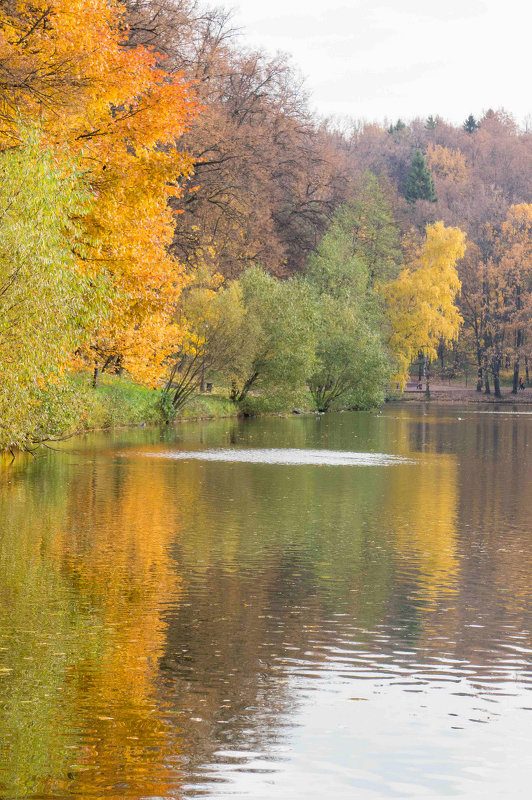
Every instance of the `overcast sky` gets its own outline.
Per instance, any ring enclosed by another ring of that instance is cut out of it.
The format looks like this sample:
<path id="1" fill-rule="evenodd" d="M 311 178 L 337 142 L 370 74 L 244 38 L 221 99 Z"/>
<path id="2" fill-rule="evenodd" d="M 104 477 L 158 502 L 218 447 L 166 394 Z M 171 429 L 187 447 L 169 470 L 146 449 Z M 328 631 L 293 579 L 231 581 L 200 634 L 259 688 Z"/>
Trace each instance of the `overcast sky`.
<path id="1" fill-rule="evenodd" d="M 234 23 L 243 28 L 242 39 L 250 45 L 262 47 L 273 53 L 280 51 L 292 54 L 294 63 L 306 77 L 306 84 L 311 94 L 311 105 L 318 113 L 374 120 L 420 117 L 438 114 L 452 122 L 462 122 L 470 112 L 479 117 L 484 109 L 503 107 L 521 121 L 532 112 L 530 81 L 531 76 L 532 6 L 529 0 L 350 0 L 258 0 L 233 0 Z"/>

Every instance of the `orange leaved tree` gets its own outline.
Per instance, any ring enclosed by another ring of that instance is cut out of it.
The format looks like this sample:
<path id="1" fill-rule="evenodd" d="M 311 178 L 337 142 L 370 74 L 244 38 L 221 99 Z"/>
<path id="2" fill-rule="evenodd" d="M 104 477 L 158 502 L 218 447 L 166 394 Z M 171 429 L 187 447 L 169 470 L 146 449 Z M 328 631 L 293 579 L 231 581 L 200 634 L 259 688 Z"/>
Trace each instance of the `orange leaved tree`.
<path id="1" fill-rule="evenodd" d="M 166 252 L 176 224 L 167 201 L 178 194 L 192 171 L 192 159 L 176 147 L 176 141 L 199 110 L 192 87 L 178 74 L 170 75 L 157 66 L 161 58 L 145 48 L 126 46 L 127 26 L 123 6 L 115 0 L 36 0 L 1 6 L 0 23 L 0 149 L 20 144 L 20 122 L 32 121 L 42 129 L 45 140 L 76 155 L 94 196 L 93 208 L 83 221 L 86 247 L 78 259 L 81 271 L 107 277 L 108 293 L 102 306 L 101 325 L 92 340 L 91 351 L 96 369 L 118 363 L 140 379 L 152 381 L 169 345 L 174 343 L 178 333 L 171 324 L 172 313 L 185 279 L 182 267 Z"/>

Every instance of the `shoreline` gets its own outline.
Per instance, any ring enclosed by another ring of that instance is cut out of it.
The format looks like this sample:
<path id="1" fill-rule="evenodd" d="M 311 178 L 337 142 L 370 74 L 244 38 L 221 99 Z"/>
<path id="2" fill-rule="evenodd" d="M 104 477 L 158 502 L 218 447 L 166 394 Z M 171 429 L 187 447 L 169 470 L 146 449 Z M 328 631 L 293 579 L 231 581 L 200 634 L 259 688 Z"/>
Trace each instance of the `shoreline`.
<path id="1" fill-rule="evenodd" d="M 165 421 L 153 402 L 152 392 L 129 381 L 109 379 L 99 390 L 89 392 L 92 402 L 87 404 L 86 416 L 82 428 L 44 440 L 41 444 L 56 444 L 92 433 L 124 429 L 160 427 L 164 426 L 175 427 L 188 422 L 197 422 L 244 417 L 278 416 L 284 418 L 301 415 L 308 416 L 318 413 L 310 408 L 281 403 L 275 408 L 256 408 L 254 413 L 246 413 L 232 405 L 228 399 L 221 395 L 197 395 L 185 413 L 181 413 L 173 420 Z M 394 404 L 475 406 L 504 406 L 508 408 L 532 408 L 532 387 L 528 387 L 516 395 L 512 394 L 510 387 L 503 387 L 503 396 L 498 398 L 465 386 L 434 383 L 428 399 L 423 391 L 408 391 L 391 395 L 381 407 Z M 0 452 L 2 459 L 12 456 L 12 451 L 4 450 Z M 351 409 L 335 409 L 328 413 L 339 413 Z M 378 412 L 379 406 L 372 410 Z M 22 449 L 14 452 L 24 453 Z"/>
<path id="2" fill-rule="evenodd" d="M 471 388 L 458 385 L 434 384 L 431 388 L 429 399 L 422 391 L 405 391 L 398 400 L 402 402 L 422 402 L 438 404 L 453 404 L 476 405 L 482 404 L 493 405 L 511 405 L 532 406 L 532 387 L 527 387 L 524 391 L 519 390 L 517 394 L 511 394 L 511 387 L 502 387 L 502 397 L 495 397 L 493 393 L 488 395 L 483 392 L 477 392 L 476 387 Z"/>

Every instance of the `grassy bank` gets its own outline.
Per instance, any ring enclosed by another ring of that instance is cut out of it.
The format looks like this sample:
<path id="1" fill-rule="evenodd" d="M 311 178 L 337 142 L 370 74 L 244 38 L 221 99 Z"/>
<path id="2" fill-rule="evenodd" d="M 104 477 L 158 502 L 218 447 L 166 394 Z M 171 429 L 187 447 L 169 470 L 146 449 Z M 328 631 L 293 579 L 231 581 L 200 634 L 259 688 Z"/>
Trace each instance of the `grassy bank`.
<path id="1" fill-rule="evenodd" d="M 163 424 L 167 421 L 161 408 L 161 390 L 154 390 L 133 382 L 125 376 L 121 377 L 105 374 L 101 376 L 97 387 L 93 388 L 91 377 L 88 373 L 81 373 L 70 378 L 71 390 L 75 393 L 77 409 L 76 428 L 81 431 L 144 424 Z M 221 389 L 219 393 L 199 394 L 192 396 L 184 407 L 178 413 L 174 421 L 201 419 L 213 419 L 244 414 L 252 416 L 265 414 L 290 413 L 296 408 L 306 412 L 313 408 L 312 399 L 308 391 L 292 392 L 276 392 L 269 395 L 250 395 L 237 407 Z"/>
<path id="2" fill-rule="evenodd" d="M 92 385 L 92 377 L 88 372 L 69 376 L 67 384 L 55 402 L 61 405 L 61 416 L 54 410 L 53 423 L 43 429 L 48 432 L 41 438 L 55 438 L 89 431 L 129 426 L 152 425 L 161 425 L 167 422 L 161 402 L 162 392 L 137 384 L 125 376 L 102 375 L 96 389 Z M 307 414 L 315 409 L 310 393 L 306 389 L 296 393 L 277 391 L 267 394 L 250 394 L 238 407 L 227 398 L 227 389 L 220 387 L 218 392 L 193 395 L 180 411 L 173 422 L 232 417 L 242 414 L 251 416 L 291 414 L 295 408 Z M 532 404 L 532 389 L 512 395 L 509 387 L 504 387 L 503 398 L 477 393 L 473 387 L 468 387 L 458 382 L 451 385 L 435 381 L 431 386 L 431 402 L 473 404 L 485 403 Z M 423 392 L 408 392 L 402 393 L 391 393 L 387 398 L 391 401 L 427 401 Z"/>
<path id="3" fill-rule="evenodd" d="M 70 378 L 72 388 L 76 395 L 76 404 L 80 411 L 76 425 L 78 430 L 83 431 L 132 425 L 151 424 L 164 424 L 166 420 L 162 412 L 160 403 L 161 391 L 151 389 L 133 382 L 126 377 L 118 377 L 104 374 L 100 379 L 98 386 L 94 389 L 90 375 L 81 373 Z M 218 418 L 237 415 L 238 410 L 230 400 L 218 394 L 195 395 L 178 415 L 176 420 L 187 419 Z"/>

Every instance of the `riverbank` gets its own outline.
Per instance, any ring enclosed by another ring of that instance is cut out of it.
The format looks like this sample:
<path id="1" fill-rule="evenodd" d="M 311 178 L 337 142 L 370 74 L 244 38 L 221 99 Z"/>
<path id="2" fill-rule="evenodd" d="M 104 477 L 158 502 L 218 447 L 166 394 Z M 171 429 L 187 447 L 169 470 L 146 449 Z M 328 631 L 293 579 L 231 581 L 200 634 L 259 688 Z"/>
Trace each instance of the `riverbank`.
<path id="1" fill-rule="evenodd" d="M 94 430 L 139 425 L 164 424 L 168 421 L 161 404 L 162 392 L 136 383 L 127 378 L 110 375 L 102 375 L 97 387 L 93 387 L 90 375 L 81 373 L 70 377 L 72 389 L 76 394 L 80 412 L 73 434 Z M 194 395 L 176 417 L 174 421 L 218 418 L 235 416 L 239 413 L 237 407 L 225 396 L 213 393 Z"/>
<path id="2" fill-rule="evenodd" d="M 511 394 L 511 387 L 501 387 L 502 397 L 497 397 L 492 393 L 488 395 L 483 392 L 477 392 L 475 387 L 457 383 L 450 384 L 442 383 L 435 383 L 430 385 L 430 402 L 436 403 L 487 404 L 532 405 L 532 387 L 527 388 L 523 391 L 519 390 L 517 394 Z M 403 401 L 427 402 L 425 391 L 406 391 L 399 399 Z"/>
<path id="3" fill-rule="evenodd" d="M 75 404 L 79 411 L 74 424 L 69 426 L 67 433 L 77 434 L 95 430 L 141 425 L 163 424 L 208 419 L 217 419 L 242 415 L 251 416 L 292 413 L 295 408 L 304 412 L 312 412 L 312 400 L 309 391 L 283 393 L 277 392 L 271 395 L 248 395 L 245 401 L 237 406 L 221 391 L 193 395 L 173 419 L 169 419 L 164 410 L 161 390 L 148 388 L 132 381 L 125 376 L 120 377 L 106 374 L 101 376 L 97 387 L 93 387 L 91 376 L 87 373 L 80 373 L 69 377 L 70 392 L 75 395 Z"/>
<path id="4" fill-rule="evenodd" d="M 168 421 L 161 407 L 161 392 L 135 383 L 126 377 L 103 375 L 98 386 L 94 389 L 89 374 L 80 374 L 71 377 L 72 386 L 77 395 L 80 412 L 73 434 L 95 430 L 140 425 L 164 424 Z M 243 414 L 251 416 L 292 413 L 295 408 L 304 413 L 310 413 L 313 409 L 309 392 L 270 395 L 250 395 L 242 406 L 236 406 L 225 394 L 214 392 L 194 395 L 171 422 L 177 422 L 234 417 Z M 437 382 L 431 385 L 430 403 L 532 405 L 532 388 L 513 395 L 510 387 L 502 387 L 502 398 L 477 392 L 475 388 L 456 383 L 450 384 Z M 401 395 L 395 396 L 393 400 L 412 402 L 428 402 L 424 392 L 406 391 Z"/>

